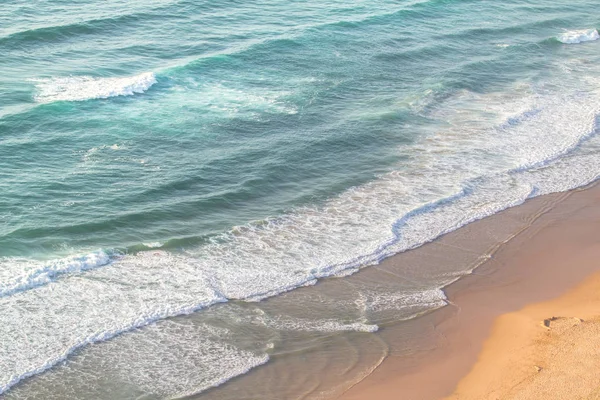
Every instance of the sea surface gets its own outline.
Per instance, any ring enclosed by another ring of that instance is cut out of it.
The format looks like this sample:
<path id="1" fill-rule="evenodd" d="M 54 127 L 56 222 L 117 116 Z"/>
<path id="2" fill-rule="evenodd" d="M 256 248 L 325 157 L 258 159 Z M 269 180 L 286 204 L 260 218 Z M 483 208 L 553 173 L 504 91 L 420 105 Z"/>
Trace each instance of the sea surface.
<path id="1" fill-rule="evenodd" d="M 594 182 L 600 175 L 600 18 L 596 0 L 423 0 L 292 1 L 178 0 L 4 0 L 0 5 L 0 399 L 167 399 L 207 393 L 233 379 L 284 357 L 300 357 L 315 337 L 337 338 L 348 332 L 370 338 L 384 323 L 409 319 L 446 304 L 442 287 L 472 270 L 471 265 L 440 273 L 444 266 L 415 265 L 419 273 L 400 285 L 353 286 L 336 297 L 302 296 L 293 302 L 276 299 L 332 278 L 341 286 L 348 276 L 385 258 L 419 246 L 464 225 L 543 194 L 564 191 Z M 303 336 L 304 350 L 285 351 L 298 341 Z M 325 395 L 317 388 L 302 398 Z"/>

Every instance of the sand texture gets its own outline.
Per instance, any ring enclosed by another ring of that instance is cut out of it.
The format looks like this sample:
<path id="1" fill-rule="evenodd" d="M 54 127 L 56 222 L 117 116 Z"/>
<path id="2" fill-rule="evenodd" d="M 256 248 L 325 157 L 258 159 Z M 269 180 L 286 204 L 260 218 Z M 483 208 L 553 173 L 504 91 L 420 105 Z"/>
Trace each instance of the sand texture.
<path id="1" fill-rule="evenodd" d="M 522 400 L 529 399 L 587 399 L 600 399 L 600 273 L 588 279 L 580 286 L 557 299 L 529 306 L 519 311 L 503 315 L 496 320 L 491 337 L 486 341 L 478 361 L 471 372 L 459 384 L 455 393 L 447 398 L 452 400 L 485 399 L 493 400 L 500 399 Z"/>

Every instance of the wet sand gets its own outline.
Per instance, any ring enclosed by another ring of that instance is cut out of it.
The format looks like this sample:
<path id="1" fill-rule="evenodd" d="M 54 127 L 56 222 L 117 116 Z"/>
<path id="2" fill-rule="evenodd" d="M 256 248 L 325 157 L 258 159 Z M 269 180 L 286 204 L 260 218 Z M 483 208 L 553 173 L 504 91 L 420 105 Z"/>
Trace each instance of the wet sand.
<path id="1" fill-rule="evenodd" d="M 452 399 L 541 398 L 574 398 L 549 389 L 555 397 L 541 394 L 540 388 L 552 388 L 553 383 L 579 371 L 598 370 L 593 352 L 583 344 L 592 342 L 600 345 L 600 323 L 595 318 L 600 315 L 599 301 L 594 292 L 600 293 L 600 277 L 593 274 L 600 270 L 600 186 L 535 199 L 519 207 L 523 208 L 548 201 L 549 207 L 537 207 L 541 210 L 532 223 L 509 241 L 499 246 L 490 259 L 478 267 L 473 274 L 464 277 L 445 288 L 450 305 L 419 318 L 414 322 L 413 332 L 435 331 L 434 345 L 428 349 L 415 351 L 413 355 L 390 356 L 371 374 L 337 398 L 344 400 L 375 399 L 428 400 L 448 397 Z M 596 398 L 594 373 L 587 378 L 578 378 L 573 384 L 587 387 L 581 391 L 583 398 Z M 380 335 L 393 342 L 398 329 L 392 326 L 383 329 Z M 495 230 L 494 223 L 483 220 L 475 225 Z M 562 363 L 547 354 L 576 358 Z M 396 262 L 393 256 L 387 263 Z M 494 220 L 503 221 L 501 215 Z"/>

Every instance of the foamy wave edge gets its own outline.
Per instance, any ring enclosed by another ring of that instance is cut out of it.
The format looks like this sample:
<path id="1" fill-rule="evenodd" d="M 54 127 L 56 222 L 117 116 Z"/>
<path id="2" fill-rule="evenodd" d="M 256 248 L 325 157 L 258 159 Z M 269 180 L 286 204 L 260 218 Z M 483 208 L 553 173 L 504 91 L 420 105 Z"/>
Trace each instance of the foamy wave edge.
<path id="1" fill-rule="evenodd" d="M 430 238 L 419 244 L 400 249 L 394 247 L 400 237 L 400 231 L 409 219 L 425 214 L 441 206 L 454 203 L 466 197 L 473 190 L 469 183 L 462 191 L 426 204 L 411 211 L 395 221 L 392 225 L 393 237 L 388 241 L 381 244 L 375 251 L 350 260 L 343 264 L 334 264 L 320 271 L 312 273 L 307 279 L 287 287 L 280 287 L 275 290 L 260 293 L 237 299 L 247 301 L 255 301 L 274 296 L 309 284 L 313 284 L 320 279 L 343 274 L 352 274 L 367 266 L 376 264 L 389 256 L 421 245 L 472 222 L 496 213 L 502 210 L 521 204 L 528 199 L 547 193 L 567 190 L 586 185 L 598 179 L 598 175 L 572 186 L 564 187 L 560 190 L 540 191 L 533 186 L 522 196 L 510 202 L 463 219 L 460 224 L 449 226 L 437 232 Z M 166 318 L 181 315 L 189 314 L 208 307 L 214 304 L 227 302 L 231 299 L 213 287 L 212 296 L 208 301 L 191 304 L 181 307 L 166 307 L 150 314 L 141 314 L 134 320 L 109 330 L 97 333 L 79 340 L 60 354 L 46 361 L 43 365 L 14 377 L 0 387 L 0 395 L 22 380 L 46 371 L 55 365 L 67 359 L 72 353 L 89 344 L 104 341 L 131 330 L 140 328 Z M 549 158 L 506 171 L 510 175 L 516 174 L 546 165 L 551 162 L 559 159 L 577 148 L 597 132 L 598 127 L 594 124 L 588 132 L 583 132 L 575 143 Z M 376 325 L 357 323 L 346 324 L 328 325 L 325 330 L 344 331 L 375 332 L 380 328 Z M 257 364 L 240 371 L 239 375 L 247 372 L 254 367 L 269 362 L 266 358 L 260 360 Z M 445 303 L 445 296 L 441 288 L 436 288 L 441 303 Z M 225 378 L 220 382 L 211 387 L 218 386 L 235 376 Z M 284 321 L 275 321 L 285 326 L 290 323 Z M 190 394 L 195 394 L 207 389 L 203 389 L 199 391 L 191 391 Z M 436 309 L 444 304 L 435 304 Z"/>
<path id="2" fill-rule="evenodd" d="M 12 376 L 10 380 L 0 387 L 0 395 L 24 379 L 28 378 L 46 371 L 60 362 L 64 361 L 75 351 L 87 345 L 108 340 L 118 335 L 150 324 L 162 319 L 174 316 L 181 315 L 190 314 L 198 310 L 220 302 L 226 302 L 224 298 L 215 295 L 215 298 L 209 301 L 197 304 L 188 305 L 175 310 L 168 307 L 152 314 L 141 315 L 129 324 L 124 324 L 113 329 L 97 333 L 81 339 L 74 343 L 60 354 L 45 361 L 46 362 L 38 367 L 16 376 Z M 266 363 L 269 360 L 261 360 L 256 366 Z M 249 370 L 255 366 L 248 368 Z"/>
<path id="3" fill-rule="evenodd" d="M 576 44 L 589 41 L 594 41 L 599 39 L 600 35 L 596 29 L 586 29 L 584 30 L 577 30 L 567 31 L 557 36 L 557 38 L 561 43 L 568 44 Z"/>
<path id="4" fill-rule="evenodd" d="M 333 263 L 327 267 L 312 271 L 304 281 L 251 296 L 239 297 L 225 296 L 213 287 L 212 298 L 208 301 L 196 304 L 189 304 L 183 307 L 166 307 L 154 313 L 140 315 L 134 320 L 108 331 L 89 336 L 78 341 L 71 347 L 36 369 L 18 377 L 12 377 L 7 386 L 0 386 L 0 394 L 20 380 L 46 370 L 64 359 L 71 353 L 86 344 L 104 340 L 123 332 L 149 324 L 165 317 L 189 313 L 218 302 L 225 302 L 229 298 L 234 298 L 246 300 L 265 298 L 290 290 L 308 283 L 314 283 L 317 279 L 347 272 L 352 273 L 363 267 L 377 262 L 390 255 L 417 246 L 399 248 L 394 246 L 400 238 L 400 229 L 406 226 L 407 220 L 425 214 L 446 204 L 453 204 L 458 200 L 466 198 L 478 183 L 466 181 L 462 191 L 426 204 L 414 209 L 395 221 L 392 225 L 393 236 L 388 242 L 384 242 L 372 252 L 340 264 Z M 423 244 L 457 228 L 512 206 L 520 204 L 529 198 L 537 196 L 541 194 L 567 190 L 584 185 L 598 179 L 598 173 L 593 176 L 583 180 L 565 182 L 564 186 L 548 188 L 541 190 L 530 182 L 523 187 L 523 193 L 503 203 L 462 219 L 457 223 L 440 230 L 417 245 Z M 544 166 L 575 150 L 582 144 L 598 133 L 598 127 L 596 123 L 597 110 L 593 109 L 594 119 L 587 128 L 579 133 L 572 143 L 554 152 L 547 154 L 545 158 L 526 162 L 519 167 L 504 171 L 507 175 L 513 176 L 528 170 Z M 520 120 L 527 120 L 538 113 L 527 111 L 518 118 L 511 118 L 508 125 Z"/>
<path id="5" fill-rule="evenodd" d="M 247 373 L 251 370 L 259 366 L 266 364 L 270 359 L 269 355 L 265 355 L 256 359 L 254 362 L 247 366 L 239 368 L 234 368 L 229 375 L 224 377 L 211 385 L 202 389 L 192 390 L 185 392 L 179 393 L 173 396 L 168 398 L 173 400 L 193 396 L 199 394 L 209 389 L 218 387 L 230 380 L 238 376 L 243 375 Z"/>
<path id="6" fill-rule="evenodd" d="M 134 76 L 124 77 L 114 77 L 108 78 L 85 76 L 53 77 L 55 78 L 31 79 L 30 81 L 35 83 L 37 93 L 34 97 L 34 100 L 39 103 L 50 103 L 58 101 L 82 101 L 94 99 L 103 99 L 120 96 L 129 96 L 146 92 L 149 88 L 157 82 L 154 72 L 145 72 Z"/>
<path id="7" fill-rule="evenodd" d="M 6 280 L 5 282 L 0 282 L 0 297 L 10 296 L 15 294 L 21 292 L 45 285 L 55 280 L 58 276 L 69 273 L 76 273 L 105 266 L 113 262 L 118 256 L 112 255 L 102 249 L 95 252 L 80 256 L 74 256 L 60 259 L 34 263 L 28 262 L 25 264 L 32 267 L 24 270 L 21 274 Z M 7 262 L 13 262 L 14 260 L 8 258 Z"/>

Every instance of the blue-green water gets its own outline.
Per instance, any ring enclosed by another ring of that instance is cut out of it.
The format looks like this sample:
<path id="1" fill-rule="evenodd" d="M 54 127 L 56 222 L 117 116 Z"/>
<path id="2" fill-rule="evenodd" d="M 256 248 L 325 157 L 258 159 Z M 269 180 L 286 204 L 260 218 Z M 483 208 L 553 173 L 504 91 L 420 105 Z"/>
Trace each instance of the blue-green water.
<path id="1" fill-rule="evenodd" d="M 597 9 L 595 1 L 461 1 L 457 0 L 321 2 L 255 1 L 7 1 L 0 6 L 0 343 L 0 395 L 33 396 L 17 384 L 27 377 L 53 382 L 49 370 L 72 378 L 79 373 L 71 357 L 96 342 L 108 342 L 116 354 L 142 342 L 170 341 L 182 352 L 191 335 L 199 340 L 195 376 L 184 377 L 190 366 L 172 364 L 144 375 L 145 355 L 138 355 L 131 373 L 147 377 L 131 383 L 131 392 L 159 398 L 199 392 L 268 361 L 269 347 L 242 348 L 207 324 L 200 331 L 175 333 L 168 317 L 208 310 L 217 302 L 262 300 L 333 275 L 345 275 L 536 195 L 572 189 L 599 177 L 600 49 Z M 442 287 L 454 277 L 440 276 L 433 286 L 414 285 L 420 295 L 398 305 L 399 314 L 416 305 L 433 308 L 443 305 Z M 375 331 L 377 324 L 367 318 L 305 325 L 316 329 Z M 298 329 L 300 321 L 268 329 Z M 109 347 L 98 359 L 111 360 Z M 86 389 L 68 395 L 81 399 Z"/>

